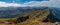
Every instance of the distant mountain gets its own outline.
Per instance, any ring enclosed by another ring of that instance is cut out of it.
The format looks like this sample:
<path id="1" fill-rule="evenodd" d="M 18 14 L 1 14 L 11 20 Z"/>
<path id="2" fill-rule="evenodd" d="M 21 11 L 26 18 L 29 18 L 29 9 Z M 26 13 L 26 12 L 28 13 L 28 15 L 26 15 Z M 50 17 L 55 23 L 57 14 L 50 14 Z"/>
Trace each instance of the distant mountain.
<path id="1" fill-rule="evenodd" d="M 33 11 L 38 9 L 40 8 L 30 7 L 0 7 L 0 18 L 10 18 L 14 17 L 19 14 L 20 15 L 22 15 L 22 13 L 27 12 Z"/>
<path id="2" fill-rule="evenodd" d="M 0 18 L 11 18 L 16 16 L 17 15 L 21 15 L 21 16 L 26 12 L 31 12 L 36 10 L 43 9 L 47 8 L 50 9 L 50 10 L 56 18 L 60 19 L 60 12 L 59 8 L 49 7 L 0 7 Z"/>

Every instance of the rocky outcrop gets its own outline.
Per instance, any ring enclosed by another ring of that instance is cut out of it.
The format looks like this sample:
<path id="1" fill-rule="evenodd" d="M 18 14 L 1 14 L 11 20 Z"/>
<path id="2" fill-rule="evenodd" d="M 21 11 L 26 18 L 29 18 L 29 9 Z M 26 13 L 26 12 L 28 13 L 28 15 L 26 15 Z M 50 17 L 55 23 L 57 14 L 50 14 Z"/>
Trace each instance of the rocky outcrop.
<path id="1" fill-rule="evenodd" d="M 27 17 L 21 17 L 17 18 L 17 21 L 16 19 L 15 23 L 19 23 L 27 20 L 28 18 L 29 20 L 29 16 L 25 16 Z"/>

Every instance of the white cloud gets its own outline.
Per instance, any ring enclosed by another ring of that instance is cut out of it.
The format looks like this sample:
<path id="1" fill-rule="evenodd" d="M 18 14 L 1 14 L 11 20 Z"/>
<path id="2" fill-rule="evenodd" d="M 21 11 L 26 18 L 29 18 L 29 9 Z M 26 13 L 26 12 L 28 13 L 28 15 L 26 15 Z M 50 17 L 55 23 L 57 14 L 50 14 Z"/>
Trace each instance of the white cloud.
<path id="1" fill-rule="evenodd" d="M 43 1 L 39 2 L 37 1 L 33 1 L 25 3 L 23 4 L 30 6 L 43 6 L 54 7 L 60 7 L 60 0 L 52 0 L 48 1 Z"/>
<path id="2" fill-rule="evenodd" d="M 49 4 L 49 1 L 44 1 L 40 2 L 34 1 L 30 1 L 32 2 L 25 3 L 23 4 L 30 6 L 46 6 L 48 2 Z"/>
<path id="3" fill-rule="evenodd" d="M 54 7 L 60 7 L 60 0 L 51 0 L 49 1 L 43 1 L 39 2 L 37 1 L 33 1 L 27 2 L 23 4 L 12 3 L 0 2 L 0 7 L 11 7 L 9 6 L 16 7 L 25 7 L 29 6 L 33 7 L 38 6 L 43 6 Z"/>
<path id="4" fill-rule="evenodd" d="M 0 2 L 0 7 L 7 7 L 11 6 L 14 7 L 19 7 L 21 4 L 12 3 Z"/>

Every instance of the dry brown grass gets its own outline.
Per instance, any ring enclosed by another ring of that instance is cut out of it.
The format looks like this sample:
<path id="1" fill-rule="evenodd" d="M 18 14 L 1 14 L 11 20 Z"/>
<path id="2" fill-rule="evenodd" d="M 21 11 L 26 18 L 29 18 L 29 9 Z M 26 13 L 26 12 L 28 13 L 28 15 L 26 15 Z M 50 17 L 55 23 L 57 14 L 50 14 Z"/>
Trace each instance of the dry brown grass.
<path id="1" fill-rule="evenodd" d="M 30 19 L 25 21 L 21 23 L 18 23 L 14 24 L 16 23 L 8 24 L 10 23 L 5 20 L 10 20 L 5 18 L 3 20 L 1 17 L 0 22 L 6 22 L 4 23 L 0 23 L 0 25 L 55 25 L 55 23 L 46 22 L 45 24 L 45 22 L 41 22 L 39 18 L 35 19 Z"/>

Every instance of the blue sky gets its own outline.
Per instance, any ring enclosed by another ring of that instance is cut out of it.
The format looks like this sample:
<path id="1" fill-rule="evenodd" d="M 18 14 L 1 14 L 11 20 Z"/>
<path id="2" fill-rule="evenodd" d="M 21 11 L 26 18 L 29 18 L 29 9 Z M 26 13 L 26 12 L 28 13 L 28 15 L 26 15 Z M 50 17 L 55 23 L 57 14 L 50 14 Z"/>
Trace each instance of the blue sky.
<path id="1" fill-rule="evenodd" d="M 39 6 L 51 7 L 60 7 L 60 0 L 0 0 L 0 7 L 11 7 L 9 6 L 18 7 L 29 7 L 27 6 L 34 7 L 38 6 L 41 7 Z"/>
<path id="2" fill-rule="evenodd" d="M 2 1 L 2 2 L 8 2 L 9 3 L 15 2 L 15 3 L 25 3 L 25 2 L 30 2 L 30 1 L 45 1 L 45 0 L 0 0 L 0 1 Z M 47 1 L 47 0 L 46 0 Z"/>

